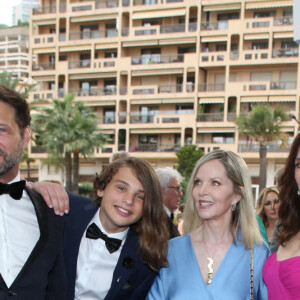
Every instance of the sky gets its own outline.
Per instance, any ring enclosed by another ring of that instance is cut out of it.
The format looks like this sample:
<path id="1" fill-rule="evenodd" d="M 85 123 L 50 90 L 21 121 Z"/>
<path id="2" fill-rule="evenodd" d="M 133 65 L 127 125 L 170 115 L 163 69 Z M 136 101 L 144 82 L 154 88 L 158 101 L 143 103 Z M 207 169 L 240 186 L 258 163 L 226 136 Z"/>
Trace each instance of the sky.
<path id="1" fill-rule="evenodd" d="M 20 3 L 20 0 L 1 0 L 0 15 L 0 24 L 6 24 L 10 26 L 12 25 L 12 7 Z"/>

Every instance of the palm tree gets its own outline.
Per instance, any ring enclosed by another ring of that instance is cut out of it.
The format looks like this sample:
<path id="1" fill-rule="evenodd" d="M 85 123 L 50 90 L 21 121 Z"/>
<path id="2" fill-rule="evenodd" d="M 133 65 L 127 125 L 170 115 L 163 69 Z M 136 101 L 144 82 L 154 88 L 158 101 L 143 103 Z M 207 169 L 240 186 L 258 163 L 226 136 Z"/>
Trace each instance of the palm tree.
<path id="1" fill-rule="evenodd" d="M 286 134 L 282 132 L 280 126 L 283 122 L 288 120 L 288 116 L 283 107 L 277 106 L 273 109 L 270 105 L 262 104 L 258 105 L 255 105 L 250 113 L 246 115 L 242 115 L 237 118 L 236 123 L 238 127 L 239 132 L 243 134 L 247 134 L 259 143 L 260 148 L 259 149 L 260 162 L 259 177 L 259 190 L 261 191 L 266 185 L 267 156 L 267 146 L 270 142 L 275 141 L 281 140 L 284 144 L 287 138 Z"/>
<path id="2" fill-rule="evenodd" d="M 63 157 L 66 177 L 66 188 L 71 191 L 78 192 L 79 162 L 80 153 L 85 157 L 92 154 L 95 147 L 101 147 L 107 139 L 99 130 L 96 123 L 96 115 L 91 108 L 86 106 L 82 101 L 74 102 L 74 94 L 67 94 L 63 100 L 54 99 L 50 102 L 44 100 L 35 102 L 33 108 L 38 112 L 33 115 L 33 122 L 32 129 L 38 136 L 43 146 L 45 146 L 50 157 L 56 161 Z"/>
<path id="3" fill-rule="evenodd" d="M 0 73 L 0 84 L 4 85 L 20 93 L 23 98 L 27 99 L 29 92 L 36 86 L 33 84 L 29 84 L 22 82 L 20 82 L 19 78 L 15 77 L 10 73 L 4 70 L 4 71 Z"/>
<path id="4" fill-rule="evenodd" d="M 35 162 L 35 159 L 29 157 L 28 155 L 28 151 L 27 147 L 24 151 L 23 149 L 21 160 L 19 161 L 24 162 L 26 162 L 27 166 L 27 178 L 25 179 L 29 180 L 31 179 L 31 175 L 30 170 L 31 172 L 30 164 L 33 162 Z"/>

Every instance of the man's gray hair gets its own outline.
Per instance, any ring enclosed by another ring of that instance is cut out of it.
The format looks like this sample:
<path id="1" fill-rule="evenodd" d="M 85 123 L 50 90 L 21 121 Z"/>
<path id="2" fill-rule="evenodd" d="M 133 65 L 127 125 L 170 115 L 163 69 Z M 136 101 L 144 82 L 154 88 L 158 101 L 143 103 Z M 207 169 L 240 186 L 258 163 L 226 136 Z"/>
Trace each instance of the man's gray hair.
<path id="1" fill-rule="evenodd" d="M 162 187 L 168 187 L 171 180 L 171 179 L 176 178 L 180 183 L 183 179 L 181 175 L 176 169 L 169 167 L 165 167 L 163 168 L 159 168 L 155 169 L 155 171 L 157 175 L 159 180 Z"/>

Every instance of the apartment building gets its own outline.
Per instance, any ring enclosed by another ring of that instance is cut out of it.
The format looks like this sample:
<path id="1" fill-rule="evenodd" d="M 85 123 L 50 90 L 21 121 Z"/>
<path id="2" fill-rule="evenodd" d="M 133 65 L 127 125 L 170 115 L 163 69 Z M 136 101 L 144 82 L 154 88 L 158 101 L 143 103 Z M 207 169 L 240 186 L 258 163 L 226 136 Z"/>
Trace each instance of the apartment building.
<path id="1" fill-rule="evenodd" d="M 27 81 L 29 76 L 29 45 L 28 28 L 24 27 L 12 27 L 8 28 L 4 28 L 0 29 L 0 72 L 5 70 L 13 74 L 13 76 L 18 77 L 20 80 Z"/>
<path id="2" fill-rule="evenodd" d="M 93 107 L 99 116 L 98 120 L 101 130 L 112 138 L 112 142 L 100 150 L 95 151 L 95 157 L 88 162 L 83 162 L 80 172 L 83 177 L 92 174 L 107 162 L 113 152 L 121 150 L 129 151 L 131 155 L 145 159 L 155 166 L 176 165 L 176 150 L 187 144 L 195 144 L 205 152 L 218 148 L 229 149 L 241 154 L 248 164 L 254 184 L 258 183 L 259 147 L 254 141 L 238 134 L 234 120 L 240 113 L 249 113 L 256 103 L 268 103 L 273 107 L 280 104 L 290 113 L 299 116 L 299 93 L 297 89 L 299 78 L 299 46 L 293 42 L 293 0 L 202 0 L 93 0 L 89 1 L 69 0 L 43 0 L 41 8 L 32 11 L 30 31 L 31 57 L 36 57 L 36 62 L 32 64 L 31 76 L 38 84 L 38 89 L 32 93 L 31 98 L 61 98 L 68 92 L 74 93 L 78 99 Z M 273 142 L 268 149 L 268 185 L 273 184 L 273 178 L 277 169 L 283 166 L 288 150 Z M 298 129 L 298 123 L 290 119 L 282 128 L 292 140 Z M 46 154 L 36 153 L 33 145 L 31 153 L 42 160 Z M 43 168 L 40 176 L 51 176 L 51 170 Z"/>

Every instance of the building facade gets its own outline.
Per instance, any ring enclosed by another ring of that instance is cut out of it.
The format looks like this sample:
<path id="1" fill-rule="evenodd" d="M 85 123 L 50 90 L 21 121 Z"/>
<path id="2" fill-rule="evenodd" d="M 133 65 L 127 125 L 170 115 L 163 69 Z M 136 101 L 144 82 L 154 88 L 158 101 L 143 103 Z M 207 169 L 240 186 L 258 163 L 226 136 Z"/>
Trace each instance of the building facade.
<path id="1" fill-rule="evenodd" d="M 293 0 L 274 0 L 270 1 L 254 0 L 98 0 L 94 1 L 62 0 L 43 0 L 41 8 L 32 12 L 30 31 L 31 35 L 31 57 L 36 57 L 36 62 L 32 64 L 31 75 L 38 84 L 38 89 L 31 94 L 32 99 L 62 97 L 68 92 L 74 93 L 78 99 L 95 108 L 99 116 L 98 120 L 101 130 L 112 138 L 112 143 L 95 152 L 95 157 L 81 166 L 81 177 L 93 174 L 104 164 L 114 151 L 125 150 L 133 155 L 147 160 L 155 166 L 176 165 L 176 150 L 187 144 L 195 144 L 205 152 L 218 148 L 229 149 L 241 154 L 248 164 L 254 184 L 258 183 L 259 145 L 247 137 L 239 135 L 234 120 L 240 113 L 249 113 L 255 103 L 268 103 L 273 107 L 280 104 L 290 113 L 299 116 L 299 46 L 293 42 Z M 275 171 L 282 166 L 289 150 L 280 147 L 279 143 L 272 143 L 268 149 L 268 185 L 272 185 Z M 292 140 L 299 128 L 294 119 L 284 123 L 282 128 Z M 33 146 L 30 153 L 43 160 L 45 154 L 35 153 Z M 51 170 L 43 169 L 40 176 L 51 176 Z"/>
<path id="2" fill-rule="evenodd" d="M 0 29 L 0 72 L 5 70 L 9 72 L 14 76 L 18 78 L 23 81 L 27 81 L 29 76 L 29 32 L 28 28 L 24 27 L 13 27 L 9 28 L 4 28 Z"/>

